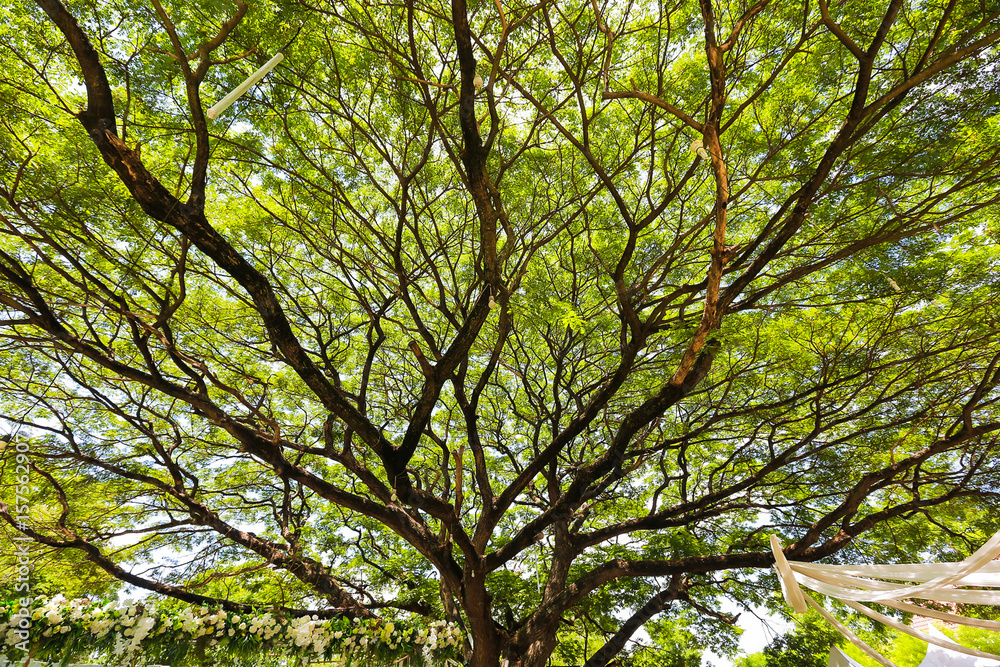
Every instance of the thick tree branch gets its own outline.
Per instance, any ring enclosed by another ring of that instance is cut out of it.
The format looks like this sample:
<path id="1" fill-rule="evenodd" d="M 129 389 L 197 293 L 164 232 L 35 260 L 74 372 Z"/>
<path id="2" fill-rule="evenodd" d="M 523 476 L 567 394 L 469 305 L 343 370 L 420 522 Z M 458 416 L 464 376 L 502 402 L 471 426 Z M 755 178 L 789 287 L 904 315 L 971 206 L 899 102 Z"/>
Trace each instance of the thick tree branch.
<path id="1" fill-rule="evenodd" d="M 656 106 L 675 116 L 691 128 L 699 132 L 704 132 L 704 125 L 677 107 L 651 94 L 641 91 L 634 90 L 632 91 L 604 91 L 601 98 L 605 100 L 620 99 L 638 99 Z"/>
<path id="2" fill-rule="evenodd" d="M 642 607 L 624 622 L 616 633 L 599 649 L 587 660 L 583 667 L 605 667 L 611 659 L 623 650 L 628 642 L 638 629 L 650 619 L 665 609 L 671 601 L 678 599 L 683 593 L 689 583 L 682 575 L 676 574 L 672 576 L 670 585 L 656 594 Z"/>

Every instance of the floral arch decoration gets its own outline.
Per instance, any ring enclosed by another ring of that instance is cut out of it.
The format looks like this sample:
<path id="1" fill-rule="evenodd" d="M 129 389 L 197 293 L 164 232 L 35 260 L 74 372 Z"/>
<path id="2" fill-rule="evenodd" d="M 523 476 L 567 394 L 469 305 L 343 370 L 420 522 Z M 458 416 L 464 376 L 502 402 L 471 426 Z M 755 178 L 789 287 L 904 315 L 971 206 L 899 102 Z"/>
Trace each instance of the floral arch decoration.
<path id="1" fill-rule="evenodd" d="M 264 609 L 254 613 L 237 613 L 203 607 L 178 608 L 129 600 L 103 603 L 57 596 L 50 599 L 30 598 L 0 604 L 0 654 L 17 664 L 39 659 L 65 665 L 71 661 L 100 662 L 110 665 L 166 664 L 175 667 L 196 664 L 244 665 L 300 665 L 318 661 L 347 666 L 360 665 L 411 667 L 442 667 L 462 665 L 464 637 L 458 626 L 443 621 L 362 619 L 339 616 L 324 619 L 316 615 L 295 615 Z"/>

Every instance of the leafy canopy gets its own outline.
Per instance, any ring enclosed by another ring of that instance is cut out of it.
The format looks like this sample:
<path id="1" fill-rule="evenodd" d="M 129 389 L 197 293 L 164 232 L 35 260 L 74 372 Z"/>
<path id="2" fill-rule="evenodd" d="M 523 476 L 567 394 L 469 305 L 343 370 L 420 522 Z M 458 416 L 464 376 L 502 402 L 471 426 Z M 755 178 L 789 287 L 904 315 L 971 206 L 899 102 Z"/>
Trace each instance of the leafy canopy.
<path id="1" fill-rule="evenodd" d="M 648 660 L 630 639 L 645 622 L 658 652 L 733 651 L 735 632 L 721 602 L 778 607 L 765 536 L 779 533 L 791 558 L 873 561 L 960 558 L 996 529 L 998 476 L 999 76 L 1000 9 L 981 1 L 717 2 L 457 0 L 450 2 L 81 0 L 12 0 L 0 9 L 0 349 L 4 530 L 32 538 L 36 563 L 88 564 L 85 577 L 236 613 L 261 605 L 388 619 L 413 614 L 460 623 L 469 640 L 464 657 L 478 667 L 540 667 L 554 654 L 602 666 L 621 653 Z M 204 111 L 279 50 L 286 60 L 215 121 Z"/>

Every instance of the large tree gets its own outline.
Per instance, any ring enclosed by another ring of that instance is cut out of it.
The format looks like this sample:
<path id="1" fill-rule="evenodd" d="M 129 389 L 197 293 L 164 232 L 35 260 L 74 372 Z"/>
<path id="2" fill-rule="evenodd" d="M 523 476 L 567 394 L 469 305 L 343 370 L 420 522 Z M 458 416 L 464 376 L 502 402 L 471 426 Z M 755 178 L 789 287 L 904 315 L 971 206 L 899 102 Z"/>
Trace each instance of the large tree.
<path id="1" fill-rule="evenodd" d="M 1000 478 L 998 251 L 1000 183 L 1000 7 L 981 0 L 758 2 L 469 1 L 189 0 L 13 0 L 0 9 L 0 162 L 0 411 L 10 442 L 29 442 L 33 485 L 46 504 L 19 528 L 45 548 L 74 550 L 117 579 L 180 600 L 235 608 L 280 602 L 358 616 L 414 613 L 460 621 L 475 667 L 541 667 L 567 633 L 581 637 L 591 666 L 610 661 L 644 622 L 663 612 L 725 624 L 723 597 L 748 606 L 770 598 L 768 533 L 780 533 L 792 559 L 959 557 L 994 528 Z M 204 110 L 281 49 L 285 62 L 215 121 Z M 3 479 L 12 484 L 14 447 L 8 446 Z"/>

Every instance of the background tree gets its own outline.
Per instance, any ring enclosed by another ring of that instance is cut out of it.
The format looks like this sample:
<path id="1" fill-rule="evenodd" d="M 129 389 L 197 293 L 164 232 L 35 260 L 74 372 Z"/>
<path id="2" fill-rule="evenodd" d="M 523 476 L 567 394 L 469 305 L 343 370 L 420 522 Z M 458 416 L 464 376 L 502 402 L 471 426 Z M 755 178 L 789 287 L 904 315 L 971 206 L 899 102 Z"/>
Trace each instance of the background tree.
<path id="1" fill-rule="evenodd" d="M 626 660 L 621 661 L 629 667 L 644 667 L 658 665 L 666 667 L 701 667 L 706 645 L 692 629 L 692 622 L 682 616 L 676 619 L 660 618 L 648 622 L 645 626 L 651 641 L 649 646 L 641 646 Z M 726 653 L 725 649 L 721 648 L 721 652 Z"/>
<path id="2" fill-rule="evenodd" d="M 737 664 L 741 667 L 827 667 L 830 651 L 833 646 L 842 646 L 846 640 L 816 612 L 811 611 L 795 618 L 795 624 L 792 630 L 774 638 L 762 652 L 742 659 Z"/>
<path id="3" fill-rule="evenodd" d="M 812 666 L 826 667 L 831 648 L 836 645 L 853 660 L 865 667 L 876 667 L 880 664 L 849 642 L 814 612 L 795 617 L 795 625 L 790 631 L 773 639 L 763 651 L 737 660 L 737 667 Z M 898 667 L 917 667 L 924 662 L 928 649 L 927 643 L 908 634 L 867 621 L 862 617 L 851 629 Z M 965 646 L 992 653 L 1000 646 L 1000 636 L 989 630 L 964 626 L 948 629 L 937 623 L 937 629 L 955 641 Z M 982 614 L 976 608 L 965 608 L 962 613 L 969 616 L 995 617 L 995 611 Z"/>
<path id="4" fill-rule="evenodd" d="M 50 506 L 22 528 L 42 546 L 75 551 L 126 584 L 199 604 L 307 606 L 322 614 L 426 614 L 463 623 L 473 666 L 539 667 L 549 659 L 569 621 L 602 637 L 587 666 L 607 664 L 644 623 L 666 609 L 696 611 L 718 646 L 724 597 L 749 606 L 773 599 L 766 534 L 779 532 L 792 559 L 958 559 L 997 528 L 998 449 L 998 51 L 1000 8 L 973 0 L 858 2 L 450 2 L 222 2 L 13 0 L 0 10 L 5 75 L 0 85 L 0 409 L 13 437 L 32 441 L 33 485 Z M 216 122 L 203 110 L 280 49 L 287 60 Z M 12 485 L 11 447 L 4 448 L 4 481 Z"/>

